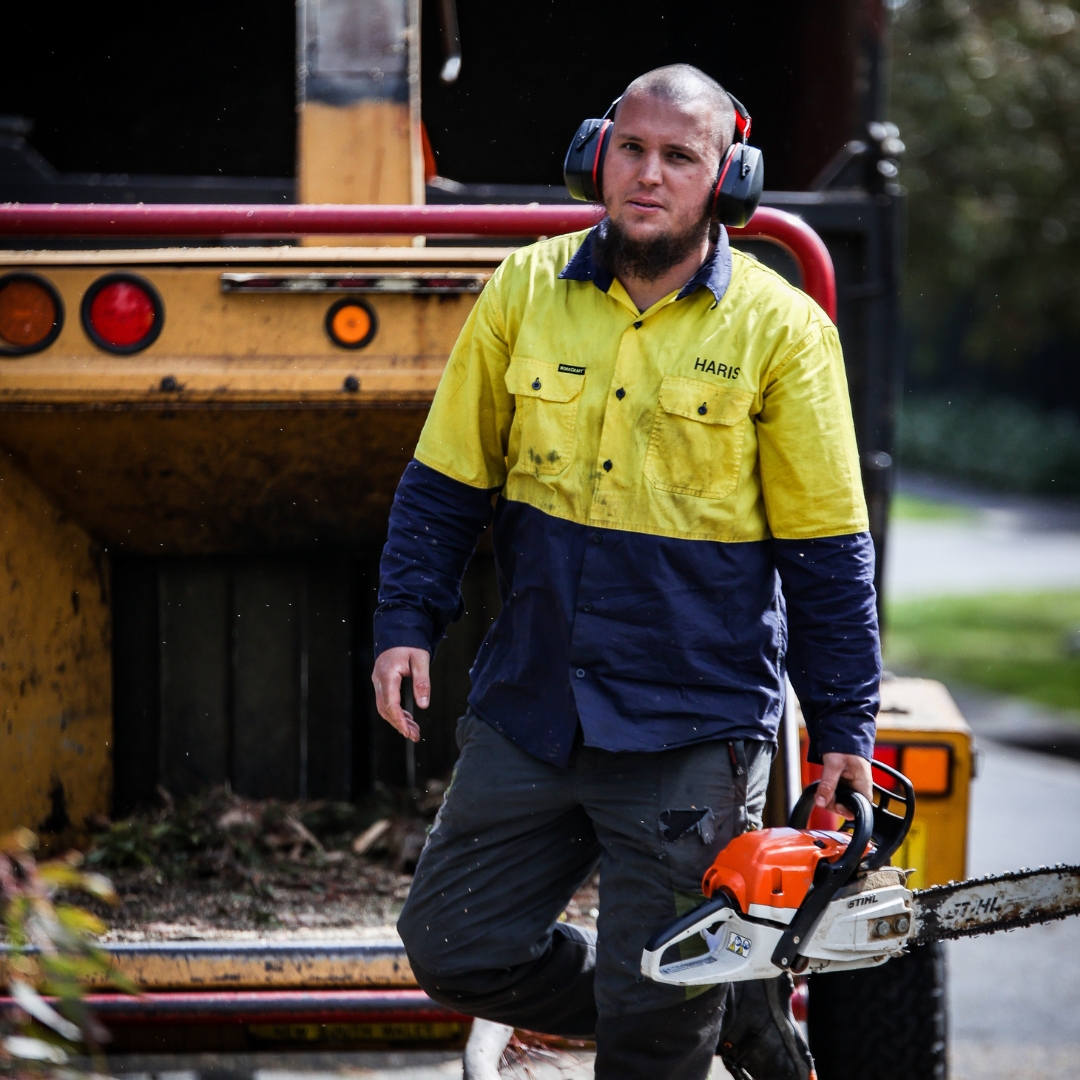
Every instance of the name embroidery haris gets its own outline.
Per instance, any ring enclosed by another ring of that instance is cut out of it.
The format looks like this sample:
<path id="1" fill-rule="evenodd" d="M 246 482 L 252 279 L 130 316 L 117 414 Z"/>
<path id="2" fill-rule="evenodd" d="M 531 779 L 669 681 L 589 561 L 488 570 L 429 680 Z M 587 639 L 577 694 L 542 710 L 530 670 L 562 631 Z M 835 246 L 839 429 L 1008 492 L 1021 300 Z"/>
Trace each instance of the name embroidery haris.
<path id="1" fill-rule="evenodd" d="M 733 380 L 738 378 L 740 371 L 740 367 L 730 367 L 722 362 L 718 362 L 698 357 L 695 361 L 694 369 L 700 371 L 720 377 Z"/>

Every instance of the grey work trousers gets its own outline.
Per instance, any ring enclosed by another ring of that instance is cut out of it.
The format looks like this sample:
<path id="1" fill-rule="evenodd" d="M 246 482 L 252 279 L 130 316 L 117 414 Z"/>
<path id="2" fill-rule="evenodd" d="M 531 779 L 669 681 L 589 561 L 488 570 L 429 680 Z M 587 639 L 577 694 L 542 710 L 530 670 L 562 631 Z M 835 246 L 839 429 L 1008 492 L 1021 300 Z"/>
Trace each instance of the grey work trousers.
<path id="1" fill-rule="evenodd" d="M 422 854 L 398 927 L 418 982 L 436 1000 L 465 1013 L 545 1033 L 597 1037 L 597 1080 L 699 1080 L 709 1075 L 728 987 L 686 989 L 655 983 L 639 974 L 644 943 L 657 931 L 701 900 L 700 883 L 705 869 L 732 837 L 760 824 L 772 754 L 771 743 L 718 740 L 660 752 L 611 752 L 578 745 L 566 770 L 538 761 L 470 712 L 458 724 L 460 755 L 445 801 Z M 600 865 L 601 902 L 597 933 L 557 921 L 573 894 Z"/>

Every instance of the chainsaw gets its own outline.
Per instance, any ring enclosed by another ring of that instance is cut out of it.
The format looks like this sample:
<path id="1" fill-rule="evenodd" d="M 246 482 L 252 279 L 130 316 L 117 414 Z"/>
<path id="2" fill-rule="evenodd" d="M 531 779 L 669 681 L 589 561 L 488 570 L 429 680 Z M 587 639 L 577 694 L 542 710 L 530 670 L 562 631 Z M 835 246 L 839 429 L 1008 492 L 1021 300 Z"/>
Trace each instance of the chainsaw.
<path id="1" fill-rule="evenodd" d="M 706 901 L 649 939 L 642 956 L 641 973 L 655 981 L 679 986 L 774 978 L 781 974 L 843 971 L 878 966 L 903 953 L 910 945 L 1008 930 L 1080 914 L 1080 866 L 1039 867 L 913 891 L 907 887 L 908 872 L 888 863 L 904 840 L 915 816 L 913 785 L 898 771 L 875 760 L 874 767 L 892 779 L 890 788 L 874 783 L 875 802 L 841 784 L 836 797 L 854 816 L 838 831 L 807 828 L 818 784 L 807 786 L 791 812 L 789 827 L 749 831 L 733 839 L 718 855 L 701 880 Z"/>

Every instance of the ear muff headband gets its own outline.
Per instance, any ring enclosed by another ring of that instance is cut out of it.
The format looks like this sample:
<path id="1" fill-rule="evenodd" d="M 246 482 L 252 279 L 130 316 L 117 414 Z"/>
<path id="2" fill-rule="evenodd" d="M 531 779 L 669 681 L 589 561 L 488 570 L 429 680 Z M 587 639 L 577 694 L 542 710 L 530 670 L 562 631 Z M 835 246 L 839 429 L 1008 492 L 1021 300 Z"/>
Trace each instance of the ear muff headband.
<path id="1" fill-rule="evenodd" d="M 735 131 L 733 142 L 748 142 L 752 125 L 752 120 L 750 114 L 738 99 L 729 93 L 727 93 L 735 112 Z"/>

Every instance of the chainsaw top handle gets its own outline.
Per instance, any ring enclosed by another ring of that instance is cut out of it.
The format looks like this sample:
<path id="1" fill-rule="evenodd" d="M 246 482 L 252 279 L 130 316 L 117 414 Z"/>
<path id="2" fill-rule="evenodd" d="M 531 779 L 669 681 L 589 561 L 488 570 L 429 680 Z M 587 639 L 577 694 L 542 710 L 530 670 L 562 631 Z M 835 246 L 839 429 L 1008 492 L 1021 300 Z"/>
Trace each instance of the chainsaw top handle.
<path id="1" fill-rule="evenodd" d="M 875 782 L 873 788 L 879 799 L 872 807 L 873 826 L 872 831 L 873 851 L 866 860 L 865 869 L 870 872 L 886 865 L 907 836 L 915 814 L 915 798 L 913 785 L 900 771 L 874 759 L 872 767 L 892 777 L 902 789 L 902 793 L 883 787 Z M 810 813 L 819 784 L 815 781 L 805 789 L 792 810 L 789 821 L 790 828 L 807 829 Z M 842 783 L 837 790 L 836 801 L 854 810 L 851 801 L 844 796 L 852 790 Z M 896 801 L 903 804 L 903 815 L 892 812 L 889 806 Z"/>
<path id="2" fill-rule="evenodd" d="M 799 972 L 807 963 L 800 955 L 800 946 L 808 941 L 829 904 L 840 890 L 855 876 L 872 837 L 874 829 L 874 807 L 866 798 L 842 782 L 837 788 L 836 799 L 854 812 L 852 835 L 843 855 L 832 863 L 824 859 L 817 864 L 814 881 L 772 954 L 771 962 L 782 970 Z M 818 784 L 814 783 L 806 789 L 793 810 L 790 823 L 793 828 L 805 829 Z"/>

